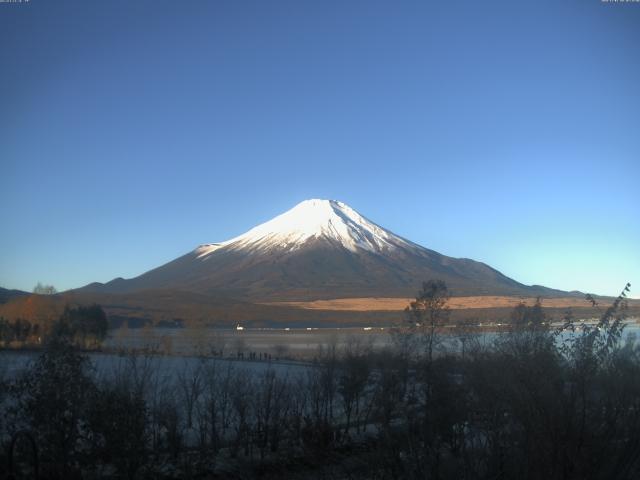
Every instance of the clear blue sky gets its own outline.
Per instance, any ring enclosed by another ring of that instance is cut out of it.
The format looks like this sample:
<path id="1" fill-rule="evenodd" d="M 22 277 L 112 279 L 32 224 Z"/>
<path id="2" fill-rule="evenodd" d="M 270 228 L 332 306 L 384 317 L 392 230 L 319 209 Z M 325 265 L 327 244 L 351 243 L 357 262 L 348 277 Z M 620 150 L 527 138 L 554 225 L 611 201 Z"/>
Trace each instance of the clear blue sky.
<path id="1" fill-rule="evenodd" d="M 640 294 L 640 4 L 603 3 L 599 0 L 407 2 L 395 1 L 65 1 L 32 0 L 27 3 L 0 5 L 0 286 L 30 290 L 39 280 L 66 289 L 119 276 L 130 277 L 175 258 L 202 243 L 228 239 L 308 198 L 334 198 L 346 202 L 371 219 L 401 235 L 444 254 L 481 260 L 524 283 L 616 295 L 628 280 L 634 297 Z"/>

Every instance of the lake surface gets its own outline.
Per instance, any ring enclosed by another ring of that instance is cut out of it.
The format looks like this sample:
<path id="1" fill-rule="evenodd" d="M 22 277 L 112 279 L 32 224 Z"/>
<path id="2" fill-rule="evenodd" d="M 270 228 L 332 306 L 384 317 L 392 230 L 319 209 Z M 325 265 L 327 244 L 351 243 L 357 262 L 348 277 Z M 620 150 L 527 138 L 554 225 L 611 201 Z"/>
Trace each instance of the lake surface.
<path id="1" fill-rule="evenodd" d="M 111 331 L 103 346 L 111 353 L 89 353 L 98 374 L 111 372 L 123 367 L 130 359 L 126 351 L 150 352 L 155 355 L 141 356 L 149 367 L 162 372 L 171 378 L 186 368 L 192 368 L 206 356 L 216 355 L 215 363 L 223 368 L 234 368 L 240 371 L 246 370 L 257 373 L 273 368 L 278 374 L 289 375 L 302 373 L 309 367 L 309 363 L 292 361 L 288 359 L 310 360 L 321 352 L 334 347 L 339 351 L 349 348 L 356 349 L 381 348 L 392 344 L 393 339 L 389 329 L 374 327 L 370 329 L 356 328 L 305 329 L 246 329 L 241 331 L 226 329 L 200 328 L 185 328 L 123 329 Z M 36 356 L 37 352 L 0 350 L 0 370 L 12 376 Z M 461 336 L 451 328 L 449 333 L 441 333 L 440 338 L 446 350 L 461 351 Z M 494 327 L 478 331 L 473 337 L 481 344 L 490 345 L 500 334 Z M 634 321 L 626 324 L 623 334 L 624 341 L 635 338 L 640 339 L 640 324 Z M 563 332 L 558 341 L 570 338 L 571 332 Z M 253 351 L 255 359 L 248 359 Z"/>
<path id="2" fill-rule="evenodd" d="M 374 328 L 367 330 L 356 328 L 288 329 L 245 329 L 241 331 L 232 329 L 196 328 L 154 328 L 152 329 L 122 329 L 112 331 L 104 344 L 105 348 L 114 349 L 152 349 L 163 353 L 184 354 L 216 354 L 224 356 L 253 353 L 275 357 L 298 357 L 313 354 L 321 348 L 328 348 L 335 345 L 339 350 L 355 343 L 362 346 L 379 347 L 389 344 L 390 337 L 388 329 Z"/>
<path id="3" fill-rule="evenodd" d="M 121 329 L 111 331 L 104 345 L 110 349 L 149 349 L 168 354 L 188 355 L 201 354 L 210 355 L 214 353 L 225 357 L 236 356 L 240 353 L 245 356 L 252 352 L 259 355 L 283 358 L 307 358 L 315 356 L 320 350 L 335 347 L 340 350 L 347 348 L 363 349 L 384 347 L 392 343 L 391 329 L 378 327 L 359 328 L 259 329 L 246 329 L 239 331 L 234 329 L 190 328 Z M 500 324 L 476 329 L 475 335 L 480 343 L 491 343 L 499 334 Z M 459 341 L 460 335 L 455 328 L 445 329 L 441 336 L 448 348 L 456 349 L 461 345 Z M 623 336 L 632 335 L 640 338 L 640 323 L 631 321 L 626 324 Z M 570 336 L 570 332 L 563 332 L 560 338 L 564 340 Z"/>

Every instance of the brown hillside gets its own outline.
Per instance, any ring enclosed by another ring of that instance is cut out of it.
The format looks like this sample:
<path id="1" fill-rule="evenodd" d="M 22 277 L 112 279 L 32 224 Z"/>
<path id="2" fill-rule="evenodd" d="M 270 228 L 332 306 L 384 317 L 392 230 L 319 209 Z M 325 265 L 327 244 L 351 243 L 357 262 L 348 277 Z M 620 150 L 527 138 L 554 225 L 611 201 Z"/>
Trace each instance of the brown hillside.
<path id="1" fill-rule="evenodd" d="M 147 323 L 154 324 L 163 321 L 181 320 L 184 325 L 207 325 L 223 327 L 232 327 L 239 323 L 252 327 L 305 326 L 321 327 L 398 324 L 404 320 L 402 310 L 409 304 L 409 299 L 399 298 L 361 298 L 264 304 L 257 304 L 217 297 L 177 291 L 158 290 L 127 294 L 70 293 L 51 296 L 33 295 L 15 298 L 6 304 L 0 306 L 0 316 L 13 320 L 19 317 L 44 325 L 58 317 L 66 304 L 89 304 L 96 303 L 103 306 L 114 327 L 125 321 L 138 325 Z M 533 304 L 534 298 L 516 297 L 453 297 L 450 302 L 452 321 L 467 320 L 482 322 L 500 322 L 508 319 L 513 306 L 522 301 Z M 591 318 L 599 315 L 599 311 L 590 307 L 586 301 L 573 298 L 543 299 L 544 310 L 553 319 L 560 319 L 569 306 L 578 318 Z M 629 312 L 630 316 L 640 316 L 640 300 L 631 300 Z M 609 302 L 602 300 L 603 309 Z"/>

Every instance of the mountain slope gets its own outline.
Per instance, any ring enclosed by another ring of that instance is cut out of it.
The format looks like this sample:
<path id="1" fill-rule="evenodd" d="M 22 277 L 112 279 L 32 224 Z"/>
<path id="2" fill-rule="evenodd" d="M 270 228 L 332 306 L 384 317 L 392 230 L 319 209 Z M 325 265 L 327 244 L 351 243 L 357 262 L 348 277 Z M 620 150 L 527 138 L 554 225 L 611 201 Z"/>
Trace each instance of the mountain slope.
<path id="1" fill-rule="evenodd" d="M 0 304 L 5 303 L 12 299 L 17 297 L 28 296 L 30 293 L 19 290 L 11 289 L 7 289 L 0 287 Z"/>
<path id="2" fill-rule="evenodd" d="M 347 205 L 338 201 L 313 199 L 302 202 L 283 214 L 225 242 L 201 245 L 185 255 L 135 278 L 127 280 L 119 278 L 105 284 L 94 283 L 84 287 L 84 291 L 111 293 L 128 293 L 150 289 L 173 289 L 209 295 L 222 294 L 253 301 L 276 300 L 306 300 L 349 297 L 394 296 L 410 297 L 415 294 L 422 281 L 433 278 L 445 280 L 454 295 L 534 295 L 555 296 L 567 293 L 536 286 L 531 287 L 518 283 L 485 264 L 468 259 L 451 258 L 425 248 L 396 235 L 364 217 Z"/>

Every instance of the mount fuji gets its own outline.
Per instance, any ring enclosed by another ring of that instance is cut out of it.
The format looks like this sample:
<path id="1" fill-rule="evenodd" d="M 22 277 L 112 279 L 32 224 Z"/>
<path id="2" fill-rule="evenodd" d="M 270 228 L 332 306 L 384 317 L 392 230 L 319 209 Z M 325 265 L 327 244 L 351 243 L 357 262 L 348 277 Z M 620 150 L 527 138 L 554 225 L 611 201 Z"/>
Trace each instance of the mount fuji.
<path id="1" fill-rule="evenodd" d="M 566 296 L 567 292 L 536 286 L 527 286 L 507 277 L 486 264 L 469 259 L 448 257 L 414 243 L 397 235 L 371 221 L 346 204 L 333 200 L 310 199 L 300 203 L 288 211 L 232 239 L 219 243 L 203 244 L 183 256 L 132 279 L 117 278 L 105 284 L 97 283 L 90 284 L 76 291 L 117 294 L 162 289 L 233 298 L 254 302 L 277 301 L 295 301 L 358 297 L 412 297 L 426 279 L 443 279 L 454 295 L 487 295 Z"/>

